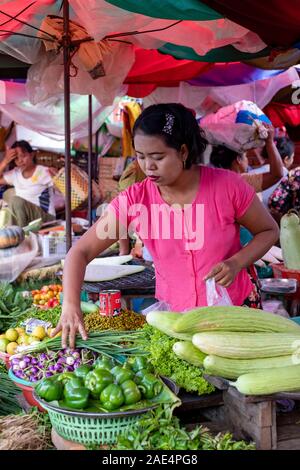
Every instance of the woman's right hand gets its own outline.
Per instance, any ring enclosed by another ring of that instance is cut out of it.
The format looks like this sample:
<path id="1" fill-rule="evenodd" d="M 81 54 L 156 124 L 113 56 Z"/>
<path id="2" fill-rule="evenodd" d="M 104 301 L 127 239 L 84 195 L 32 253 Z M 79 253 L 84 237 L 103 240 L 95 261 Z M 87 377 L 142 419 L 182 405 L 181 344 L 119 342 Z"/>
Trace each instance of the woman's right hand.
<path id="1" fill-rule="evenodd" d="M 75 349 L 75 343 L 77 331 L 79 332 L 83 340 L 86 340 L 88 337 L 84 326 L 83 317 L 80 306 L 74 305 L 64 301 L 62 309 L 62 313 L 59 322 L 56 327 L 51 336 L 54 337 L 57 333 L 62 332 L 62 347 L 66 349 L 68 341 L 71 349 Z"/>
<path id="2" fill-rule="evenodd" d="M 3 161 L 5 161 L 6 164 L 8 164 L 12 161 L 17 157 L 17 154 L 16 149 L 9 149 L 11 148 L 7 149 L 6 150 Z"/>

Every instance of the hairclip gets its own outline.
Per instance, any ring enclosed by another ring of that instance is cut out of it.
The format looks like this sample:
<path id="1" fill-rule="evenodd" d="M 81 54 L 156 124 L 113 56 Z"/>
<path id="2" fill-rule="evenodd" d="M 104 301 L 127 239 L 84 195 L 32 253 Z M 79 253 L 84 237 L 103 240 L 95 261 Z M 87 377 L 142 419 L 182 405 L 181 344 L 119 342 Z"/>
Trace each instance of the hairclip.
<path id="1" fill-rule="evenodd" d="M 166 113 L 165 118 L 166 118 L 166 122 L 162 130 L 162 132 L 172 135 L 172 131 L 175 119 L 175 116 L 172 114 Z"/>

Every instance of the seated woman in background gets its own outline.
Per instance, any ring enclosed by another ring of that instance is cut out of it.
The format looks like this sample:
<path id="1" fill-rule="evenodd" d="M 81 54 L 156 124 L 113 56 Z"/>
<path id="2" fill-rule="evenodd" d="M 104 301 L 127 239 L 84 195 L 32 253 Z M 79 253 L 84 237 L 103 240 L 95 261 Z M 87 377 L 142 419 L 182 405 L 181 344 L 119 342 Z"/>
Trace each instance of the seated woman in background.
<path id="1" fill-rule="evenodd" d="M 276 183 L 284 176 L 282 159 L 277 149 L 276 144 L 274 141 L 274 129 L 269 126 L 268 129 L 268 137 L 266 140 L 265 148 L 267 153 L 270 166 L 269 171 L 267 172 L 257 174 L 253 173 L 247 173 L 248 167 L 248 159 L 245 152 L 241 154 L 224 146 L 214 146 L 210 158 L 210 162 L 214 167 L 219 168 L 227 169 L 235 172 L 241 174 L 244 180 L 254 188 L 257 193 L 263 191 L 272 186 Z"/>
<path id="2" fill-rule="evenodd" d="M 21 140 L 14 143 L 11 148 L 6 151 L 4 158 L 0 163 L 0 185 L 6 185 L 13 186 L 15 191 L 13 196 L 8 199 L 8 206 L 12 214 L 11 223 L 23 227 L 33 220 L 40 218 L 45 222 L 50 221 L 55 219 L 55 212 L 53 198 L 53 185 L 50 173 L 48 168 L 40 165 L 36 165 L 34 161 L 34 153 L 32 147 L 27 141 Z M 14 162 L 16 166 L 11 171 L 5 172 L 5 168 L 9 165 L 10 162 Z"/>

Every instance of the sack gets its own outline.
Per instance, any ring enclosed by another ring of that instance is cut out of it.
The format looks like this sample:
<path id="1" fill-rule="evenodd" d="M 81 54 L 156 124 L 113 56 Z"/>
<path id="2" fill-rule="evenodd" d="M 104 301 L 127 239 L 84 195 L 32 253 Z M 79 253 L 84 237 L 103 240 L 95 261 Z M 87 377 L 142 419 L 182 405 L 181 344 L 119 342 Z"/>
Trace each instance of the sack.
<path id="1" fill-rule="evenodd" d="M 263 146 L 268 135 L 268 132 L 263 123 L 272 124 L 269 119 L 252 101 L 239 101 L 237 103 L 221 108 L 215 113 L 204 116 L 200 121 L 200 126 L 204 131 L 208 142 L 213 145 L 223 145 L 237 152 L 241 153 L 249 149 Z"/>
<path id="2" fill-rule="evenodd" d="M 71 164 L 71 211 L 82 207 L 86 204 L 88 197 L 88 175 L 84 171 L 73 164 Z M 62 168 L 53 179 L 54 186 L 65 196 L 65 168 Z M 93 205 L 100 201 L 100 191 L 96 183 L 93 180 L 92 184 L 93 190 Z"/>
<path id="3" fill-rule="evenodd" d="M 206 281 L 206 289 L 207 305 L 210 306 L 222 306 L 233 305 L 232 303 L 229 295 L 227 289 L 222 286 L 216 284 L 214 278 L 211 278 Z"/>

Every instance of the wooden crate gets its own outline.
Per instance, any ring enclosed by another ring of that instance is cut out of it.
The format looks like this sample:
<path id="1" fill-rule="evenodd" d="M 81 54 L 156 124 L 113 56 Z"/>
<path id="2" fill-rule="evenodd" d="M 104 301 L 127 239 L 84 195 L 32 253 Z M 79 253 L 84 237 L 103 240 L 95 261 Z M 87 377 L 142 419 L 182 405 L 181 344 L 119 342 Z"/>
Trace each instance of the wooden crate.
<path id="1" fill-rule="evenodd" d="M 223 401 L 223 405 L 206 410 L 202 410 L 202 415 L 206 416 L 215 425 L 219 425 L 233 433 L 234 438 L 255 442 L 257 450 L 296 450 L 300 449 L 300 393 L 281 393 L 264 396 L 246 396 L 240 393 L 233 387 L 229 386 L 228 381 L 220 378 L 205 376 L 210 382 L 222 391 Z M 295 409 L 287 413 L 281 413 L 277 411 L 276 401 L 289 398 L 295 401 Z"/>

